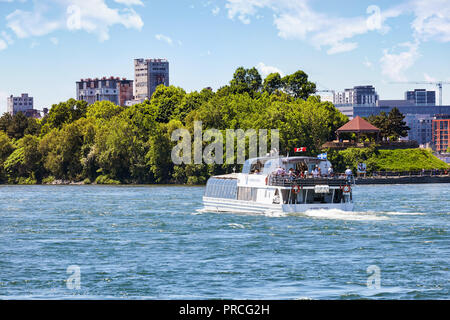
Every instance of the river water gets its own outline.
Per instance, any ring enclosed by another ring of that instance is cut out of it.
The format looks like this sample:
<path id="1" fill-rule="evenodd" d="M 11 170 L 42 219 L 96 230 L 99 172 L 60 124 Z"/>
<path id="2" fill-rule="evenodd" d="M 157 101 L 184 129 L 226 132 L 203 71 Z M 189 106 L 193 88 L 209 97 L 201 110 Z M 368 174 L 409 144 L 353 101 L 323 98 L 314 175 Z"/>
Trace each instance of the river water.
<path id="1" fill-rule="evenodd" d="M 415 185 L 356 186 L 354 190 L 355 208 L 351 213 L 336 211 L 312 211 L 301 214 L 281 216 L 265 216 L 203 212 L 201 200 L 205 187 L 149 186 L 0 186 L 0 298 L 65 299 L 219 299 L 450 299 L 450 185 L 442 184 Z"/>

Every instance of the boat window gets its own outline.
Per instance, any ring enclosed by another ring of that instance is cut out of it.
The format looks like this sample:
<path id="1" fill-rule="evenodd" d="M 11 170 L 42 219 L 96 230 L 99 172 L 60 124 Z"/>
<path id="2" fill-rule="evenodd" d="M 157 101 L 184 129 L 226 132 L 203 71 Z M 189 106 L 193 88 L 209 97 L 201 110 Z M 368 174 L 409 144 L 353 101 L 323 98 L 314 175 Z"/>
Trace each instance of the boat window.
<path id="1" fill-rule="evenodd" d="M 242 173 L 250 174 L 248 173 L 250 173 L 251 165 L 250 159 L 249 159 L 245 161 L 243 166 Z"/>
<path id="2" fill-rule="evenodd" d="M 250 173 L 254 173 L 257 169 L 260 173 L 262 171 L 263 165 L 261 161 L 259 160 L 256 161 L 251 164 Z"/>
<path id="3" fill-rule="evenodd" d="M 208 197 L 222 198 L 231 199 L 236 199 L 237 179 L 224 179 L 210 178 L 207 183 L 205 192 L 205 196 Z"/>
<path id="4" fill-rule="evenodd" d="M 256 201 L 257 197 L 257 188 L 245 187 L 240 187 L 238 188 L 237 199 L 239 200 L 252 201 Z"/>

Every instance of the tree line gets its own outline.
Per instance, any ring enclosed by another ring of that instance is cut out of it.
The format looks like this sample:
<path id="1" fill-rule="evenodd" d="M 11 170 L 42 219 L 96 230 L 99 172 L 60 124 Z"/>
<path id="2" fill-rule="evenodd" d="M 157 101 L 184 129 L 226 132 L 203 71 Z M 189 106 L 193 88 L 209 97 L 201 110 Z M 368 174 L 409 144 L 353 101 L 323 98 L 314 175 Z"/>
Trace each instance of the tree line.
<path id="1" fill-rule="evenodd" d="M 21 112 L 15 115 L 4 114 L 0 119 L 0 183 L 48 183 L 57 180 L 91 183 L 179 183 L 198 184 L 205 183 L 210 175 L 227 173 L 240 169 L 238 165 L 215 164 L 189 164 L 173 165 L 170 152 L 177 142 L 171 140 L 171 132 L 182 127 L 193 134 L 194 121 L 201 121 L 203 130 L 214 128 L 223 132 L 227 129 L 279 129 L 280 154 L 292 153 L 295 147 L 307 147 L 306 155 L 316 155 L 324 142 L 335 139 L 335 130 L 347 122 L 348 118 L 342 114 L 329 102 L 322 102 L 315 95 L 315 84 L 309 81 L 307 75 L 301 70 L 282 78 L 278 73 L 272 73 L 263 80 L 256 68 L 247 69 L 240 67 L 235 72 L 230 82 L 216 91 L 205 89 L 188 93 L 180 87 L 159 85 L 150 100 L 128 107 L 119 106 L 105 100 L 89 105 L 85 102 L 72 99 L 53 105 L 47 115 L 41 119 L 26 118 Z"/>

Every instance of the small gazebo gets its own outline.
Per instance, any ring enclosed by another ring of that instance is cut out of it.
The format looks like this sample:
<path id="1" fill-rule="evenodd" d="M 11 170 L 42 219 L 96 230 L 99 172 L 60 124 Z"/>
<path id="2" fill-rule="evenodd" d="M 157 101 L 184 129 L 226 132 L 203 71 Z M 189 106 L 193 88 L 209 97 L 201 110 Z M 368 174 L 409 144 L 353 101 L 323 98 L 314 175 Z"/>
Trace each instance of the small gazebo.
<path id="1" fill-rule="evenodd" d="M 376 135 L 376 139 L 378 142 L 379 138 L 380 129 L 379 129 L 371 124 L 367 121 L 358 116 L 356 116 L 356 117 L 338 129 L 337 130 L 336 132 L 338 141 L 339 139 L 339 135 L 342 133 L 356 133 L 358 138 L 358 142 L 360 139 L 360 135 L 362 134 L 371 133 L 375 133 Z"/>

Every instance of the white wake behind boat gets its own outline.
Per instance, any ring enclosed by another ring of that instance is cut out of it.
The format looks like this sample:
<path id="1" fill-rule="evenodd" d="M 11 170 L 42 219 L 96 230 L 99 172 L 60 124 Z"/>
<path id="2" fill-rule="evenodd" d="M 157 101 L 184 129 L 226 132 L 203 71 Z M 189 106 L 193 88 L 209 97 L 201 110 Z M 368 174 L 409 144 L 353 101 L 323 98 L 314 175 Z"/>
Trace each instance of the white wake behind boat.
<path id="1" fill-rule="evenodd" d="M 352 191 L 353 181 L 352 177 L 340 176 L 314 176 L 310 173 L 316 168 L 320 168 L 322 172 L 327 172 L 330 162 L 315 157 L 290 157 L 268 156 L 249 159 L 244 163 L 242 172 L 215 176 L 211 177 L 207 182 L 205 194 L 203 200 L 205 211 L 267 214 L 268 213 L 301 213 L 308 210 L 321 209 L 336 209 L 347 211 L 353 211 L 353 198 Z M 308 175 L 298 174 L 293 174 L 294 172 L 301 173 L 307 171 Z"/>

